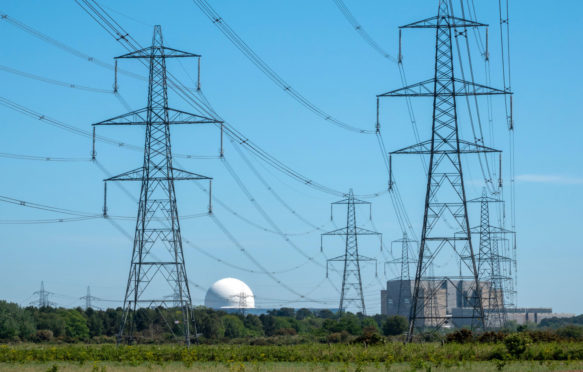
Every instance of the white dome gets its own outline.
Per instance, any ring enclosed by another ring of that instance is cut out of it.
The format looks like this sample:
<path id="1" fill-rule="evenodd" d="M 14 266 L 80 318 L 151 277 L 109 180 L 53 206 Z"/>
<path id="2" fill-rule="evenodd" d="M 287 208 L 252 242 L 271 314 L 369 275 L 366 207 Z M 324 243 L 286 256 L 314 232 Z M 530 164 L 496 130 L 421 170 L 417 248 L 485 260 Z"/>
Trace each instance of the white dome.
<path id="1" fill-rule="evenodd" d="M 205 298 L 205 306 L 210 308 L 221 309 L 255 308 L 254 296 L 250 288 L 243 281 L 233 278 L 225 278 L 219 280 L 212 285 L 207 292 Z"/>

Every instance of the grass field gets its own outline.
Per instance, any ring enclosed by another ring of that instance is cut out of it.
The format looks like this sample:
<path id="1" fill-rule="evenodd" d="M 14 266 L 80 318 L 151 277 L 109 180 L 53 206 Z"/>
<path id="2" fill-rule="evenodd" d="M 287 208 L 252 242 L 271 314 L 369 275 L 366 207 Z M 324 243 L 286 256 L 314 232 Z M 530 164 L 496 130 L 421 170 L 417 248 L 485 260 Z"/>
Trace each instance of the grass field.
<path id="1" fill-rule="evenodd" d="M 483 344 L 477 343 L 460 344 L 420 343 L 411 344 L 393 343 L 371 346 L 356 344 L 318 344 L 254 346 L 248 345 L 206 345 L 194 346 L 189 349 L 174 345 L 145 345 L 131 346 L 67 344 L 28 344 L 0 345 L 0 371 L 90 371 L 94 372 L 117 371 L 258 371 L 444 371 L 583 371 L 583 343 L 579 342 L 528 343 L 518 352 L 502 343 Z"/>
<path id="2" fill-rule="evenodd" d="M 389 364 L 379 363 L 358 364 L 352 363 L 304 363 L 270 362 L 220 363 L 198 362 L 186 367 L 183 363 L 170 362 L 161 364 L 144 363 L 136 366 L 125 363 L 97 362 L 80 364 L 71 362 L 47 363 L 30 362 L 24 363 L 0 364 L 0 371 L 45 372 L 71 372 L 75 371 L 92 372 L 128 372 L 177 371 L 242 372 L 266 372 L 270 371 L 279 372 L 298 372 L 302 371 L 329 372 L 341 371 L 352 372 L 395 371 L 395 372 L 428 371 L 434 372 L 445 371 L 483 372 L 503 370 L 508 372 L 529 371 L 535 372 L 542 371 L 583 371 L 583 362 L 557 361 L 537 362 L 529 361 L 503 363 L 491 362 L 467 362 L 445 366 L 426 365 L 422 366 L 409 363 L 393 363 Z"/>

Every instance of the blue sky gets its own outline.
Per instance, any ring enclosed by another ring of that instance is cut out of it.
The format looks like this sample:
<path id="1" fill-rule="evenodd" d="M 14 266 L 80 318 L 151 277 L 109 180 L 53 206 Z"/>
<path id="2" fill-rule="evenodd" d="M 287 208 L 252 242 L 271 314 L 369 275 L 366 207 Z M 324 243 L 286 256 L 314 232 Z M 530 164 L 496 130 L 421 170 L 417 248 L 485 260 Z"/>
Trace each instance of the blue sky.
<path id="1" fill-rule="evenodd" d="M 551 306 L 558 312 L 583 313 L 583 300 L 579 294 L 583 245 L 577 230 L 583 219 L 582 125 L 580 66 L 583 48 L 579 28 L 583 15 L 581 3 L 570 0 L 551 7 L 540 1 L 512 1 L 511 6 L 512 81 L 516 130 L 516 217 L 518 237 L 518 300 L 520 306 Z M 364 194 L 386 189 L 387 178 L 374 136 L 360 135 L 331 126 L 287 96 L 250 63 L 189 0 L 135 2 L 104 0 L 100 2 L 142 45 L 150 43 L 153 24 L 161 24 L 167 46 L 202 54 L 202 88 L 219 114 L 268 152 L 310 178 L 334 188 Z M 220 0 L 211 4 L 261 57 L 302 94 L 334 116 L 360 127 L 375 127 L 375 95 L 401 86 L 397 66 L 378 55 L 355 33 L 331 1 L 243 2 Z M 131 241 L 105 220 L 48 224 L 1 224 L 0 297 L 27 305 L 43 279 L 59 305 L 75 306 L 90 284 L 93 295 L 106 299 L 122 299 L 131 250 Z M 102 208 L 104 171 L 91 162 L 43 162 L 0 158 L 3 174 L 0 195 L 64 208 L 98 213 Z M 90 124 L 128 111 L 112 94 L 90 92 L 43 83 L 0 71 L 0 96 L 78 128 L 90 130 Z M 126 51 L 72 1 L 57 2 L 5 0 L 0 11 L 92 57 L 109 62 Z M 42 42 L 5 21 L 0 21 L 3 42 L 0 65 L 48 78 L 108 90 L 113 85 L 113 72 Z M 299 269 L 278 275 L 278 279 L 300 292 L 336 305 L 338 295 L 322 267 L 310 264 L 281 238 L 243 222 L 215 203 L 215 213 L 248 251 L 265 266 L 276 271 L 300 265 Z M 92 140 L 53 127 L 0 105 L 0 153 L 89 158 Z M 435 14 L 435 0 L 345 2 L 373 38 L 389 52 L 397 52 L 397 26 Z M 204 289 L 192 289 L 194 304 L 202 303 L 205 289 L 221 277 L 232 276 L 246 281 L 255 292 L 259 304 L 280 305 L 298 298 L 264 275 L 241 271 L 212 260 L 185 244 L 189 278 Z M 311 232 L 290 238 L 298 247 L 322 263 L 319 232 L 295 217 L 257 179 L 229 141 L 225 143 L 226 158 L 277 225 L 287 233 Z M 286 202 L 313 224 L 331 230 L 329 204 L 339 198 L 312 190 L 251 158 L 260 173 Z M 219 159 L 179 160 L 184 169 L 214 177 L 214 195 L 242 215 L 262 226 L 269 226 L 237 186 Z M 258 270 L 207 217 L 182 220 L 183 237 L 228 262 L 250 269 Z M 418 159 L 397 159 L 394 165 L 403 200 L 416 231 L 420 231 L 424 192 L 423 169 Z M 433 33 L 407 30 L 403 38 L 404 65 L 411 83 L 432 76 Z M 381 121 L 388 150 L 415 143 L 404 100 L 382 102 Z M 173 152 L 203 155 L 217 155 L 219 134 L 213 128 L 191 127 L 173 129 Z M 381 261 L 392 258 L 389 252 L 380 253 L 376 239 L 361 243 L 361 253 L 379 259 L 379 277 L 375 279 L 373 267 L 363 268 L 366 303 L 371 314 L 380 310 L 379 290 L 384 279 Z M 108 172 L 116 174 L 140 166 L 141 153 L 98 142 L 98 160 Z M 478 2 L 478 19 L 491 25 L 492 85 L 501 87 L 497 6 Z M 373 199 L 373 221 L 388 242 L 401 236 L 388 195 Z M 176 186 L 181 216 L 206 211 L 206 196 L 192 183 Z M 146 84 L 119 74 L 120 93 L 133 109 L 146 105 Z M 111 215 L 135 216 L 136 203 L 122 190 L 111 186 L 108 201 Z M 501 109 L 502 99 L 495 98 L 493 136 L 485 138 L 489 144 L 508 152 L 508 137 Z M 0 206 L 0 220 L 58 218 L 57 214 L 6 204 Z M 143 128 L 100 128 L 100 134 L 139 146 L 143 140 Z M 469 198 L 481 194 L 481 173 L 475 159 L 465 164 Z M 195 62 L 169 62 L 168 67 L 187 85 L 194 88 Z M 414 107 L 422 139 L 428 138 L 431 118 L 428 101 L 418 101 Z M 342 254 L 342 241 L 331 239 L 324 249 L 328 258 Z M 123 61 L 121 67 L 147 77 L 146 70 L 135 62 Z M 190 111 L 190 107 L 171 93 L 170 106 Z M 474 54 L 478 81 L 483 77 L 483 62 Z M 133 220 L 119 221 L 124 230 L 133 233 Z M 365 212 L 357 218 L 364 227 L 372 227 Z M 461 134 L 471 134 L 467 122 L 461 122 Z M 329 279 L 337 288 L 341 280 L 332 272 Z M 338 209 L 334 222 L 340 225 L 345 217 Z M 127 190 L 137 196 L 137 186 L 126 185 Z M 396 276 L 388 266 L 387 277 Z"/>

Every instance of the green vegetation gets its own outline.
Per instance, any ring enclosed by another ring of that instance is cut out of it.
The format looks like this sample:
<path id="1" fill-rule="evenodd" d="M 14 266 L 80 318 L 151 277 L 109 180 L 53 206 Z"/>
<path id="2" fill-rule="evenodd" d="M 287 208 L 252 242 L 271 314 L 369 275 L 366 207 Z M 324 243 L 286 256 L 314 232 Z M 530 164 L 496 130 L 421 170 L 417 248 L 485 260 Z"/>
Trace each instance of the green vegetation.
<path id="1" fill-rule="evenodd" d="M 227 371 L 261 370 L 290 371 L 312 370 L 316 371 L 343 370 L 349 371 L 388 370 L 402 371 L 421 370 L 430 371 L 451 370 L 468 371 L 577 369 L 583 367 L 583 327 L 563 322 L 558 328 L 511 325 L 504 330 L 476 334 L 466 328 L 443 334 L 417 334 L 415 343 L 403 344 L 407 323 L 403 317 L 371 316 L 347 313 L 338 315 L 328 311 L 282 308 L 259 316 L 227 313 L 204 308 L 194 310 L 201 344 L 188 349 L 177 343 L 165 326 L 182 318 L 178 309 L 169 309 L 162 315 L 162 310 L 141 310 L 136 313 L 137 345 L 118 347 L 114 344 L 122 309 L 94 310 L 22 307 L 0 301 L 0 343 L 0 370 L 60 371 L 73 370 L 73 366 L 90 371 L 159 369 L 178 370 L 192 368 L 196 370 Z M 181 328 L 178 323 L 173 331 L 179 333 Z"/>

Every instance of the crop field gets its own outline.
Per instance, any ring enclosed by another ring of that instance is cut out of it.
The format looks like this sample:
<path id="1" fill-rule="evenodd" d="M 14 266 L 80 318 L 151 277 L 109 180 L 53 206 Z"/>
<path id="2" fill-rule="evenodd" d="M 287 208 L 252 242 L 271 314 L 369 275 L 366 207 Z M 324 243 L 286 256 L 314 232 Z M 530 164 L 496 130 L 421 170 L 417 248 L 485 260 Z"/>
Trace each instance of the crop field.
<path id="1" fill-rule="evenodd" d="M 114 371 L 150 371 L 155 370 L 178 371 L 336 371 L 470 371 L 545 371 L 549 370 L 562 371 L 583 370 L 583 343 L 577 342 L 533 343 L 517 351 L 502 343 L 482 344 L 426 343 L 412 344 L 390 343 L 372 346 L 337 344 L 314 344 L 270 346 L 235 345 L 203 345 L 187 348 L 171 345 L 144 345 L 132 346 L 96 345 L 62 345 L 6 344 L 0 346 L 0 371 Z"/>

